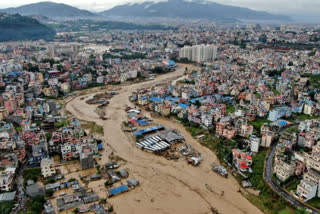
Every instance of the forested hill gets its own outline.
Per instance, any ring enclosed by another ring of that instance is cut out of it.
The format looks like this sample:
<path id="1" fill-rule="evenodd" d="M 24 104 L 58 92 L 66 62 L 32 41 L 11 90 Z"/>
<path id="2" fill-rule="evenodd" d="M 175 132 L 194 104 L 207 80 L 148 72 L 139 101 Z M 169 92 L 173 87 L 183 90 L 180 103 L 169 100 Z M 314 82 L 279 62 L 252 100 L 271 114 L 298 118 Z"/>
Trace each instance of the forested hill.
<path id="1" fill-rule="evenodd" d="M 56 33 L 53 29 L 47 26 L 40 23 L 36 20 L 32 18 L 23 16 L 17 14 L 11 15 L 3 13 L 0 13 L 0 42 L 10 41 L 29 40 L 48 39 L 53 38 Z"/>

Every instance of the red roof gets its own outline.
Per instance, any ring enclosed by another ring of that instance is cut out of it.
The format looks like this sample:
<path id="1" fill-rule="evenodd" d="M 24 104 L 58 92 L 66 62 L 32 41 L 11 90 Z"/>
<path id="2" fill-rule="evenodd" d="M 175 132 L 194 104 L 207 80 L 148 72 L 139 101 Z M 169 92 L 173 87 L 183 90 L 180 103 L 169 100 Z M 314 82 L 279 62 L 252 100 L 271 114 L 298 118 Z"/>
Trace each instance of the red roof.
<path id="1" fill-rule="evenodd" d="M 84 149 L 83 152 L 88 153 L 92 150 L 89 149 Z"/>
<path id="2" fill-rule="evenodd" d="M 242 164 L 241 163 L 240 168 L 244 169 L 248 169 L 250 167 L 246 166 L 248 165 Z"/>

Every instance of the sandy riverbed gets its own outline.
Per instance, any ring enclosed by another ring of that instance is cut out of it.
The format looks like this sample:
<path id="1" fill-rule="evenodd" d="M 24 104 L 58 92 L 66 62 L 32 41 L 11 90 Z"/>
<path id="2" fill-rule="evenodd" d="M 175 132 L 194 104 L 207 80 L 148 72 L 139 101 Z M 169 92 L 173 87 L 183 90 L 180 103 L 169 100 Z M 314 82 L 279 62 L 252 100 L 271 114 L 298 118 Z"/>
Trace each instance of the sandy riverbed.
<path id="1" fill-rule="evenodd" d="M 210 164 L 217 161 L 216 155 L 208 149 L 200 145 L 184 128 L 181 124 L 161 118 L 154 118 L 155 123 L 160 123 L 169 128 L 175 128 L 184 134 L 187 143 L 191 144 L 195 148 L 201 153 L 204 159 L 203 163 L 198 168 L 187 164 L 185 160 L 174 161 L 166 160 L 165 158 L 141 151 L 135 147 L 135 142 L 126 134 L 121 131 L 121 123 L 127 119 L 124 109 L 125 105 L 130 105 L 128 97 L 134 91 L 142 87 L 149 87 L 162 81 L 169 82 L 182 76 L 185 66 L 180 66 L 182 67 L 175 72 L 159 76 L 153 81 L 124 86 L 119 90 L 119 94 L 113 97 L 110 104 L 106 109 L 106 116 L 110 119 L 103 121 L 94 111 L 94 107 L 85 103 L 85 99 L 78 97 L 69 102 L 66 106 L 67 111 L 71 113 L 73 116 L 82 120 L 93 121 L 104 127 L 104 137 L 105 149 L 99 162 L 101 165 L 108 162 L 108 156 L 112 152 L 127 161 L 124 167 L 128 169 L 131 177 L 134 177 L 141 181 L 141 186 L 129 192 L 110 199 L 110 201 L 114 206 L 116 213 L 121 214 L 205 214 L 212 213 L 212 208 L 217 209 L 221 213 L 231 214 L 242 213 L 248 213 L 257 214 L 262 212 L 244 198 L 238 191 L 240 187 L 236 180 L 230 176 L 228 179 L 224 179 L 211 171 Z M 101 197 L 105 195 L 105 188 L 94 188 Z M 193 69 L 190 64 L 189 66 L 189 70 Z"/>

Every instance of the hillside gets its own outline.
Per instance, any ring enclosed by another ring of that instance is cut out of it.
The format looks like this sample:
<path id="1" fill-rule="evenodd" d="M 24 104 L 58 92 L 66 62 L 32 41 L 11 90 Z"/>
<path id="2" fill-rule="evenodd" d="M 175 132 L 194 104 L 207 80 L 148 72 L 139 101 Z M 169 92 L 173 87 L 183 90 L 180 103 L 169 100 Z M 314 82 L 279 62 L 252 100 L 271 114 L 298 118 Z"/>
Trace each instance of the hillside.
<path id="1" fill-rule="evenodd" d="M 29 17 L 22 16 L 17 14 L 13 15 L 9 15 L 4 13 L 0 13 L 0 42 L 10 41 L 27 40 L 31 40 L 46 39 L 51 38 L 55 35 L 55 31 L 47 26 L 39 23 L 38 21 Z"/>
<path id="2" fill-rule="evenodd" d="M 106 16 L 116 16 L 139 17 L 154 17 L 183 18 L 200 19 L 223 20 L 239 20 L 243 19 L 250 20 L 276 20 L 289 21 L 290 18 L 280 15 L 276 15 L 265 12 L 256 11 L 246 8 L 231 6 L 224 5 L 212 2 L 202 1 L 170 0 L 166 2 L 161 2 L 157 3 L 149 2 L 133 4 L 129 4 L 117 6 L 109 10 L 104 11 L 99 14 Z"/>
<path id="3" fill-rule="evenodd" d="M 95 14 L 90 12 L 86 10 L 81 10 L 77 8 L 65 4 L 61 4 L 50 2 L 42 2 L 38 3 L 30 4 L 14 8 L 9 8 L 0 10 L 0 12 L 6 12 L 4 13 L 14 14 L 18 13 L 18 14 L 27 16 L 32 15 L 38 15 L 47 17 L 52 18 L 66 18 L 83 17 L 87 17 L 96 16 Z"/>

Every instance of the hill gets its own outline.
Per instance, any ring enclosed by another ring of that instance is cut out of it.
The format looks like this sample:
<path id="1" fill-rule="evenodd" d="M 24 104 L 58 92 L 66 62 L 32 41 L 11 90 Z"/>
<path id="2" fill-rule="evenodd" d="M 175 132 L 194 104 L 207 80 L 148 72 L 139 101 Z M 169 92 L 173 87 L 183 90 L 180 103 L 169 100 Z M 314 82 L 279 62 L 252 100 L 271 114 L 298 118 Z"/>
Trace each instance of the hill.
<path id="1" fill-rule="evenodd" d="M 51 38 L 55 35 L 55 31 L 49 27 L 40 23 L 36 20 L 32 18 L 19 15 L 20 14 L 11 15 L 3 13 L 0 13 L 0 42 L 11 41 L 26 40 L 30 40 L 47 39 Z"/>
<path id="2" fill-rule="evenodd" d="M 224 5 L 212 2 L 193 0 L 195 1 L 179 0 L 169 0 L 166 2 L 161 2 L 157 3 L 149 2 L 132 4 L 128 4 L 117 6 L 109 10 L 104 11 L 100 13 L 100 15 L 107 16 L 116 16 L 139 17 L 156 17 L 179 18 L 201 19 L 222 20 L 239 20 L 243 19 L 248 20 L 268 20 L 289 21 L 290 19 L 289 17 L 281 15 L 276 15 L 265 12 L 257 11 L 252 10 L 247 8 L 231 6 Z"/>
<path id="3" fill-rule="evenodd" d="M 10 14 L 14 14 L 19 13 L 17 14 L 28 16 L 32 15 L 36 15 L 43 16 L 51 18 L 65 18 L 86 17 L 92 17 L 97 15 L 86 10 L 81 10 L 77 8 L 65 4 L 61 4 L 50 2 L 38 2 L 40 3 L 29 4 L 18 7 L 13 8 L 9 8 L 0 10 L 0 12 L 8 13 Z"/>

